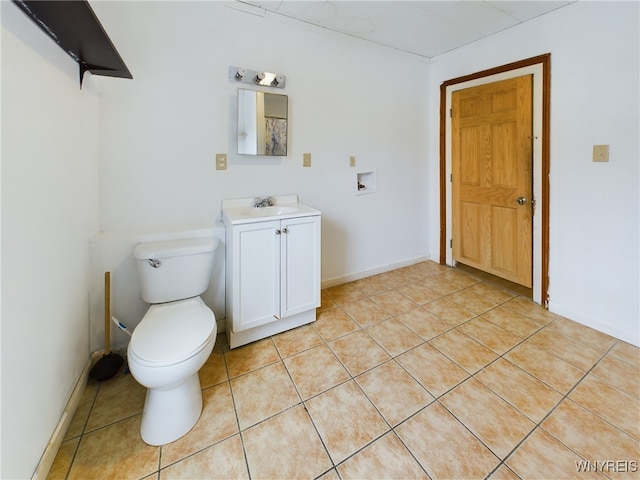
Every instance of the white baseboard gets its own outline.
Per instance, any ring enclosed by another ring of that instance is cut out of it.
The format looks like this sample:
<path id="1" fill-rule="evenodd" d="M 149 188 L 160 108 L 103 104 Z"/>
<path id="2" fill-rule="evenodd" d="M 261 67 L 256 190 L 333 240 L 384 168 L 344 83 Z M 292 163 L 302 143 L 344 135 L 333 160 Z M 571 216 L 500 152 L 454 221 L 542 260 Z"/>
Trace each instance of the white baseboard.
<path id="1" fill-rule="evenodd" d="M 323 289 L 339 285 L 390 271 L 400 268 L 431 260 L 430 255 L 425 255 L 410 259 L 370 269 L 325 280 L 321 281 L 321 288 Z"/>
<path id="2" fill-rule="evenodd" d="M 549 301 L 549 311 L 567 318 L 586 326 L 636 346 L 640 348 L 640 336 L 638 331 L 632 332 L 621 330 L 609 324 L 604 323 L 598 320 L 583 314 L 568 309 L 562 305 Z"/>
<path id="3" fill-rule="evenodd" d="M 70 424 L 77 409 L 87 384 L 89 373 L 94 363 L 102 356 L 103 352 L 94 352 L 87 361 L 80 377 L 77 382 L 68 402 L 56 427 L 33 474 L 32 479 L 46 479 Z"/>

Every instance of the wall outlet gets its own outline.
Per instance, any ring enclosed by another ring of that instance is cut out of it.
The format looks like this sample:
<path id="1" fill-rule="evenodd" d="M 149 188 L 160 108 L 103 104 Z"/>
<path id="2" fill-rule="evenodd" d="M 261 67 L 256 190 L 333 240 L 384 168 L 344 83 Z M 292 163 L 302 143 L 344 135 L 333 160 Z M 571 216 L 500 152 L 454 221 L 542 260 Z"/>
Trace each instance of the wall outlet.
<path id="1" fill-rule="evenodd" d="M 223 153 L 218 153 L 220 154 L 216 154 L 216 170 L 226 170 L 227 168 L 227 154 Z"/>
<path id="2" fill-rule="evenodd" d="M 355 167 L 356 165 L 356 157 L 354 156 L 350 156 L 349 159 L 349 163 L 350 167 Z"/>
<path id="3" fill-rule="evenodd" d="M 311 153 L 304 153 L 303 156 L 303 167 L 311 167 Z"/>
<path id="4" fill-rule="evenodd" d="M 609 145 L 593 145 L 593 162 L 609 162 Z"/>

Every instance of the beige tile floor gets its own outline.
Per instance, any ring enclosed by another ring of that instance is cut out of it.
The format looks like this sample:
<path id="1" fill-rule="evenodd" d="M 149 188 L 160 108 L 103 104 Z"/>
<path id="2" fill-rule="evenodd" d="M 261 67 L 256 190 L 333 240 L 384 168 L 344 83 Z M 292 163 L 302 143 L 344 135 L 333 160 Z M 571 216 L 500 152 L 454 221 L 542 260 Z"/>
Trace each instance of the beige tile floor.
<path id="1" fill-rule="evenodd" d="M 528 300 L 463 271 L 426 262 L 324 290 L 317 322 L 231 351 L 223 334 L 200 374 L 205 408 L 197 425 L 185 437 L 162 447 L 146 446 L 138 436 L 145 391 L 125 372 L 103 383 L 90 381 L 48 478 L 53 479 L 180 479 L 431 478 L 511 479 L 522 478 L 640 478 L 640 349 L 551 313 Z M 589 472 L 578 472 L 577 461 L 581 463 Z"/>

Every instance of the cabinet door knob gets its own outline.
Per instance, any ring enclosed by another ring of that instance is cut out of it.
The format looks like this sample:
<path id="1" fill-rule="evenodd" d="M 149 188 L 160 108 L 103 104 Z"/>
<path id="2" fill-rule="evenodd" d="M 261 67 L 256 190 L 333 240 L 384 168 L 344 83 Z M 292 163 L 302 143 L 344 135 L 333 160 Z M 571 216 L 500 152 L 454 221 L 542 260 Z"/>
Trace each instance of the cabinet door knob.
<path id="1" fill-rule="evenodd" d="M 280 235 L 281 234 L 281 230 L 280 229 L 276 229 L 278 230 L 275 230 L 276 235 Z"/>
<path id="2" fill-rule="evenodd" d="M 286 226 L 282 231 L 282 233 L 286 234 L 288 233 L 288 229 Z"/>

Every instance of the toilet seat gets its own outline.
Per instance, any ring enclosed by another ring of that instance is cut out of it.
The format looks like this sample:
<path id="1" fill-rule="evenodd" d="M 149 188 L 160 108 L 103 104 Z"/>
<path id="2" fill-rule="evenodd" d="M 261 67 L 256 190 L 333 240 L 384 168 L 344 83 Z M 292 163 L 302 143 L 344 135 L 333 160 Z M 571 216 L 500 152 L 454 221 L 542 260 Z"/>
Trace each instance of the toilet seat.
<path id="1" fill-rule="evenodd" d="M 171 365 L 184 361 L 194 356 L 206 346 L 217 333 L 215 316 L 199 297 L 151 306 L 140 323 L 133 332 L 129 346 L 129 354 L 133 354 L 137 362 L 141 364 L 155 367 Z"/>

